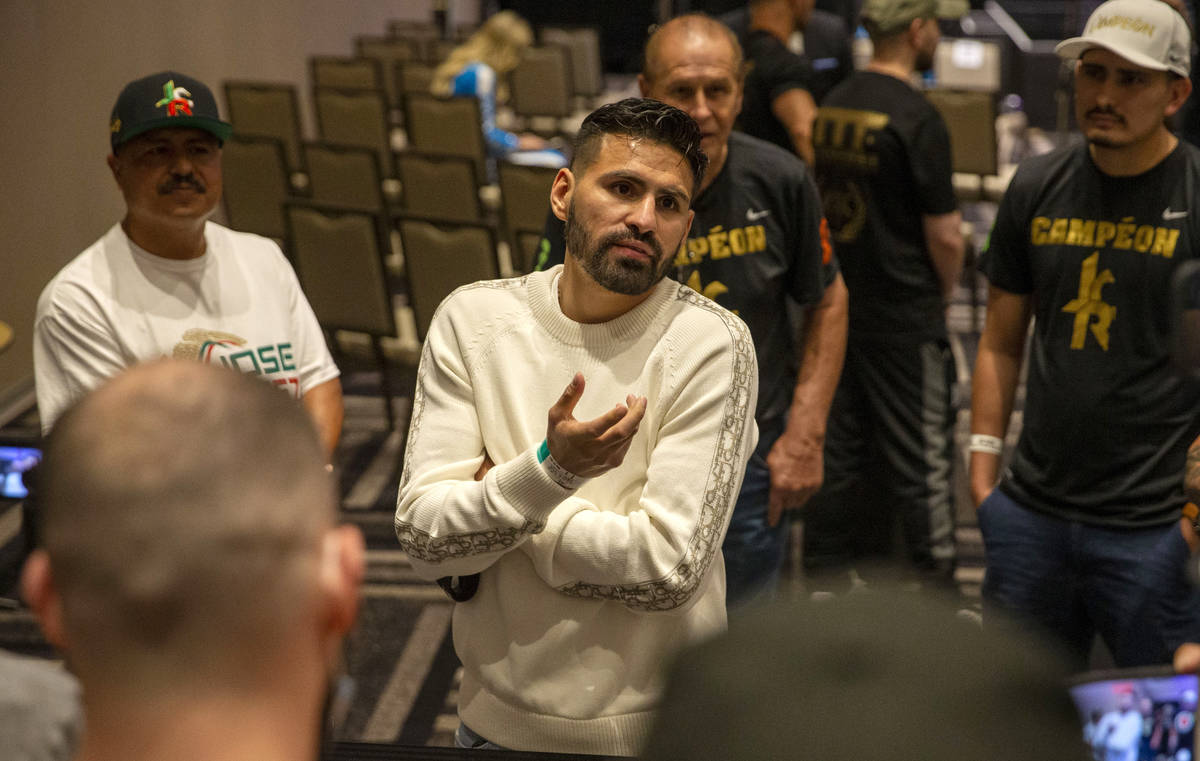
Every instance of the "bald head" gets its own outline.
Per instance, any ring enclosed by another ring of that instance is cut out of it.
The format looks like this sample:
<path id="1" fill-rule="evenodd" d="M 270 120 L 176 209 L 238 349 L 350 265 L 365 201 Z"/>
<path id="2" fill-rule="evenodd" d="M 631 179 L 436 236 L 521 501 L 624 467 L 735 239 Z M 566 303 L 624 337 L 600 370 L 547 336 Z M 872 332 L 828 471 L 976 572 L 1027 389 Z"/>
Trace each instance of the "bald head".
<path id="1" fill-rule="evenodd" d="M 248 668 L 235 660 L 261 657 L 254 645 L 282 636 L 306 615 L 315 591 L 323 535 L 335 519 L 335 495 L 313 423 L 300 405 L 270 385 L 234 372 L 192 362 L 166 360 L 134 367 L 91 394 L 59 420 L 47 442 L 43 469 L 40 475 L 42 536 L 61 607 L 65 639 L 88 642 L 69 653 L 82 678 L 118 679 L 136 673 L 142 687 L 157 680 L 186 680 L 189 673 L 212 674 Z"/>
<path id="2" fill-rule="evenodd" d="M 670 51 L 697 45 L 709 48 L 717 57 L 727 50 L 734 69 L 740 79 L 743 68 L 743 52 L 735 34 L 726 26 L 712 17 L 697 12 L 677 17 L 658 27 L 651 35 L 645 44 L 642 77 L 652 84 L 664 75 L 664 50 Z"/>

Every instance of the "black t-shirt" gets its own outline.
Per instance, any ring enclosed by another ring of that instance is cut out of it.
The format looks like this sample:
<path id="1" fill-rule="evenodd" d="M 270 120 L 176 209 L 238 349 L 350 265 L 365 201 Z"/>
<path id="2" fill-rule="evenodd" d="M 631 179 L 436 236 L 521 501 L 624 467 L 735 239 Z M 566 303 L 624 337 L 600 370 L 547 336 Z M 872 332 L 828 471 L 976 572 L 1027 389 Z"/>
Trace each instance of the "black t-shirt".
<path id="1" fill-rule="evenodd" d="M 1200 238 L 1200 150 L 1182 142 L 1168 157 L 1148 172 L 1134 177 L 1109 177 L 1098 170 L 1082 142 L 1023 162 L 1003 198 L 981 267 L 996 289 L 1033 296 L 1034 323 L 1022 432 L 1011 466 L 1005 473 L 1000 487 L 1020 503 L 1064 518 L 1113 527 L 1143 527 L 1176 519 L 1184 502 L 1182 479 L 1187 448 L 1200 432 L 1200 391 L 1173 371 L 1170 361 L 1170 282 L 1179 263 L 1196 257 Z"/>
<path id="2" fill-rule="evenodd" d="M 948 132 L 941 117 L 925 97 L 897 78 L 873 72 L 858 72 L 831 91 L 820 109 L 814 131 L 818 184 L 850 297 L 850 329 L 852 340 L 923 341 L 944 337 L 946 329 L 940 283 L 926 245 L 922 216 L 950 213 L 956 209 Z"/>
<path id="3" fill-rule="evenodd" d="M 794 146 L 786 127 L 777 119 L 772 110 L 772 104 L 777 97 L 792 89 L 810 90 L 812 73 L 810 65 L 806 59 L 793 53 L 781 42 L 767 31 L 751 30 L 746 35 L 744 42 L 748 70 L 744 82 L 742 109 L 737 121 L 738 128 L 747 134 L 773 143 L 794 154 Z"/>
<path id="4" fill-rule="evenodd" d="M 688 238 L 676 256 L 676 279 L 738 314 L 747 324 L 755 344 L 759 366 L 759 392 L 756 418 L 761 428 L 781 422 L 791 404 L 800 358 L 797 340 L 801 326 L 798 307 L 818 303 L 838 269 L 827 235 L 816 187 L 805 165 L 795 155 L 734 131 L 729 139 L 727 160 L 716 180 L 693 201 L 694 220 Z M 565 250 L 563 223 L 549 213 L 536 267 L 540 271 L 563 262 Z"/>

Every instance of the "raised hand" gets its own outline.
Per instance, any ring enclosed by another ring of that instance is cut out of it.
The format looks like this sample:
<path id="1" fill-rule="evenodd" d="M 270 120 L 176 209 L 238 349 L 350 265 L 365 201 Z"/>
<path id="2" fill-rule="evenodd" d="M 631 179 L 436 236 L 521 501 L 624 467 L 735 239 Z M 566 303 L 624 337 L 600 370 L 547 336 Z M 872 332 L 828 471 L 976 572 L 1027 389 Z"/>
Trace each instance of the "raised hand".
<path id="1" fill-rule="evenodd" d="M 578 476 L 589 478 L 598 476 L 620 465 L 646 411 L 647 398 L 628 395 L 624 404 L 618 404 L 611 410 L 590 421 L 579 421 L 574 418 L 573 411 L 584 392 L 585 380 L 581 373 L 576 373 L 560 397 L 550 409 L 548 415 L 547 441 L 551 455 L 562 468 Z"/>

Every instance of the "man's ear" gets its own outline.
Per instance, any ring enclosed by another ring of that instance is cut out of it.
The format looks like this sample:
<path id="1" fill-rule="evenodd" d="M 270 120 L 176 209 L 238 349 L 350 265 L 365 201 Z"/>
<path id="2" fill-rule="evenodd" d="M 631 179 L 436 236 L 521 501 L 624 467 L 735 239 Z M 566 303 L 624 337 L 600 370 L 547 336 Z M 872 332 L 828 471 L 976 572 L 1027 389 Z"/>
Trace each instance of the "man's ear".
<path id="1" fill-rule="evenodd" d="M 1191 80 L 1185 77 L 1173 78 L 1168 82 L 1170 95 L 1170 99 L 1165 109 L 1165 115 L 1169 117 L 1173 115 L 1180 110 L 1191 93 L 1193 88 Z"/>
<path id="2" fill-rule="evenodd" d="M 23 567 L 21 579 L 21 594 L 26 603 L 33 611 L 47 640 L 63 653 L 67 652 L 67 639 L 63 623 L 63 615 L 60 595 L 55 583 L 48 555 L 45 550 L 37 549 L 30 554 Z"/>
<path id="3" fill-rule="evenodd" d="M 106 161 L 114 177 L 119 183 L 120 181 L 119 169 L 120 169 L 119 161 L 115 155 L 110 153 L 107 157 Z"/>
<path id="4" fill-rule="evenodd" d="M 363 536 L 357 526 L 343 525 L 329 530 L 323 540 L 320 574 L 320 580 L 325 620 L 329 631 L 339 636 L 343 635 L 352 628 L 356 619 L 359 605 L 361 588 L 365 574 L 365 552 Z"/>
<path id="5" fill-rule="evenodd" d="M 650 97 L 649 94 L 650 89 L 648 81 L 643 73 L 638 73 L 637 80 L 641 96 L 644 98 Z"/>
<path id="6" fill-rule="evenodd" d="M 558 219 L 565 221 L 576 184 L 576 178 L 570 169 L 562 168 L 558 172 L 552 186 L 550 198 L 551 209 Z"/>

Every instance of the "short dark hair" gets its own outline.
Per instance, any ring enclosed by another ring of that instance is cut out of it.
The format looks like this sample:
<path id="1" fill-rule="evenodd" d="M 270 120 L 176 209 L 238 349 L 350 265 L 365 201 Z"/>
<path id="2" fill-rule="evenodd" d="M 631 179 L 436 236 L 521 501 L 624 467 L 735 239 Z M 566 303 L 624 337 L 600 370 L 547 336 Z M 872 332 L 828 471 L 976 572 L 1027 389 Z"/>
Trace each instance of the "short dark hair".
<path id="1" fill-rule="evenodd" d="M 606 135 L 619 135 L 628 137 L 649 139 L 667 146 L 678 152 L 689 164 L 694 178 L 693 191 L 700 186 L 709 160 L 701 148 L 701 133 L 695 121 L 683 111 L 656 100 L 644 98 L 629 98 L 602 106 L 591 113 L 583 122 L 575 139 L 571 170 L 580 173 L 594 160 L 602 137 Z"/>

